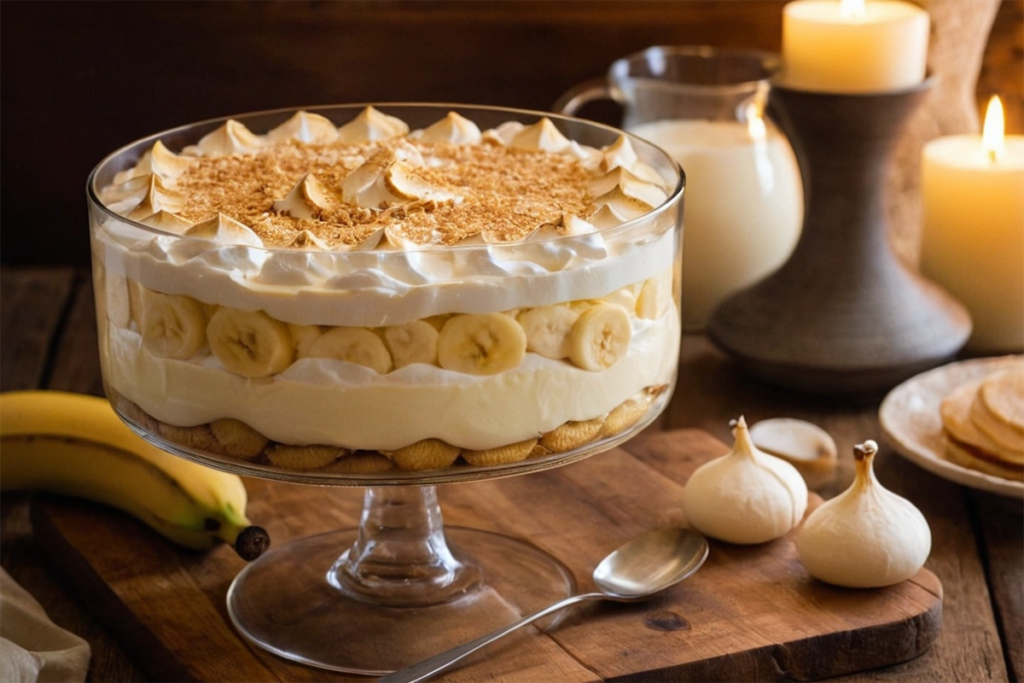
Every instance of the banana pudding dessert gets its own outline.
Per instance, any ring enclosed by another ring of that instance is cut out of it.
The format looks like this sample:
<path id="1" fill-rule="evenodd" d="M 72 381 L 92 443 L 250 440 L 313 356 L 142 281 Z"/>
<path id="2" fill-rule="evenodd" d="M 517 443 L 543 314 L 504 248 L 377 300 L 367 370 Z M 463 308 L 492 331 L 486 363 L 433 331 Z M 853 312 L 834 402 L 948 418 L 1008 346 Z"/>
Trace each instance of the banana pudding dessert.
<path id="1" fill-rule="evenodd" d="M 678 301 L 682 180 L 677 168 L 655 147 L 600 125 L 512 110 L 407 105 L 258 114 L 179 129 L 132 144 L 101 163 L 90 180 L 90 213 L 101 360 L 107 392 L 121 416 L 156 440 L 209 457 L 287 471 L 341 476 L 397 470 L 500 466 L 533 458 L 556 458 L 623 436 L 660 412 L 675 380 L 680 332 Z"/>

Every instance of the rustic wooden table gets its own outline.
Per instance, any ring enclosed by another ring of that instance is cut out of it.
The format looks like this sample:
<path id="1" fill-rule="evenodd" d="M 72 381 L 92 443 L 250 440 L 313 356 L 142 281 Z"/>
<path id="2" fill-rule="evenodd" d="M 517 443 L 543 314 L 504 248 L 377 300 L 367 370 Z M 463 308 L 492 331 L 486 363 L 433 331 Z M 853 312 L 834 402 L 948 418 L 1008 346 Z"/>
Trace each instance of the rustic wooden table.
<path id="1" fill-rule="evenodd" d="M 926 515 L 933 531 L 933 549 L 927 564 L 944 585 L 944 626 L 938 640 L 925 655 L 904 664 L 845 677 L 841 680 L 1020 681 L 1024 675 L 1024 520 L 1020 503 L 967 489 L 927 473 L 884 447 L 877 463 L 878 476 L 887 487 L 911 499 Z M 68 268 L 38 269 L 0 269 L 0 391 L 40 388 L 102 394 L 90 273 Z M 852 479 L 852 445 L 868 438 L 880 439 L 876 401 L 854 405 L 844 401 L 810 397 L 761 385 L 745 377 L 701 336 L 687 336 L 683 342 L 678 389 L 668 409 L 654 429 L 701 428 L 729 442 L 727 420 L 743 412 L 749 422 L 776 416 L 800 417 L 817 423 L 832 434 L 840 450 L 840 469 L 835 483 L 821 493 L 826 499 L 845 488 Z M 86 638 L 93 649 L 89 681 L 146 681 L 142 667 L 131 659 L 49 566 L 35 543 L 28 515 L 28 494 L 5 494 L 0 502 L 0 563 L 14 578 L 35 595 L 56 623 Z"/>

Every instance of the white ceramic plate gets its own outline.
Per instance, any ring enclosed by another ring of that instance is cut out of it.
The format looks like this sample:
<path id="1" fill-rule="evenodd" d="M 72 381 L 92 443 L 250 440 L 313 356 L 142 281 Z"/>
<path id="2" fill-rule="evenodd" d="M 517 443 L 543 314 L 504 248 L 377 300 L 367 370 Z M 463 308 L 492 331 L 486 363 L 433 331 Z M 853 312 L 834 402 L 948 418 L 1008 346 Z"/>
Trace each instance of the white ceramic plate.
<path id="1" fill-rule="evenodd" d="M 1021 362 L 1024 356 L 1005 356 L 993 358 L 982 358 L 952 363 L 915 376 L 891 390 L 880 406 L 879 417 L 884 436 L 897 452 L 921 467 L 945 479 L 973 488 L 1024 500 L 1024 483 L 1004 479 L 966 468 L 945 459 L 945 441 L 940 414 L 940 402 L 953 389 L 960 385 Z"/>

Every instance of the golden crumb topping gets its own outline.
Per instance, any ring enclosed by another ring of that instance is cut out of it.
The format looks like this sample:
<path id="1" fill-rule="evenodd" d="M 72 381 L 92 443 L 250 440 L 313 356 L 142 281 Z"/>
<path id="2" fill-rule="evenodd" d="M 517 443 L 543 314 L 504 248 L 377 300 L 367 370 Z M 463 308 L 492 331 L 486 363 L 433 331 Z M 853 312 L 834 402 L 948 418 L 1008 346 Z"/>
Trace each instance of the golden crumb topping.
<path id="1" fill-rule="evenodd" d="M 382 228 L 410 243 L 449 245 L 484 233 L 489 241 L 518 241 L 544 225 L 560 225 L 564 215 L 590 216 L 596 209 L 587 187 L 594 175 L 574 156 L 510 148 L 493 142 L 467 145 L 444 142 L 429 142 L 403 137 L 379 142 L 308 144 L 292 140 L 269 144 L 252 153 L 196 157 L 174 182 L 174 189 L 184 200 L 176 215 L 195 224 L 223 214 L 250 227 L 268 247 L 299 246 L 310 241 L 309 234 L 330 248 L 358 245 Z M 409 164 L 393 162 L 394 172 L 366 182 L 378 182 L 386 196 L 399 197 L 401 201 L 381 201 L 375 207 L 344 200 L 343 181 L 368 161 L 377 158 L 401 158 L 417 152 L 423 158 Z M 282 201 L 301 184 L 307 193 L 294 201 L 305 201 L 303 211 L 289 211 Z M 303 182 L 308 174 L 315 182 Z M 309 188 L 315 188 L 315 197 L 309 195 Z"/>

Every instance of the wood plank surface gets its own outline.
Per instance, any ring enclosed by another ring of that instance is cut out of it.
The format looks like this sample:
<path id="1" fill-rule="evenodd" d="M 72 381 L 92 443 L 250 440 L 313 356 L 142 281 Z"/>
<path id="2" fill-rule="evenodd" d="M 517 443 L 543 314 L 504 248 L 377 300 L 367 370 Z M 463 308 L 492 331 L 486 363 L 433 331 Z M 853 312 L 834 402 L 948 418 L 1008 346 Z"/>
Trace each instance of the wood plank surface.
<path id="1" fill-rule="evenodd" d="M 932 644 L 941 627 L 942 584 L 926 569 L 912 580 L 884 589 L 865 591 L 837 589 L 811 579 L 799 563 L 791 535 L 775 542 L 748 547 L 713 542 L 707 564 L 689 580 L 646 603 L 627 606 L 596 605 L 577 609 L 547 635 L 537 632 L 449 674 L 449 681 L 483 680 L 514 672 L 517 681 L 667 680 L 760 680 L 817 679 L 913 659 Z M 182 552 L 130 520 L 111 514 L 93 515 L 92 505 L 47 499 L 36 506 L 34 520 L 46 549 L 83 595 L 87 595 L 154 678 L 172 680 L 310 680 L 324 676 L 245 646 L 229 625 L 223 605 L 229 583 L 243 563 L 225 547 L 205 555 Z M 482 528 L 526 539 L 562 560 L 571 569 L 581 590 L 592 590 L 590 571 L 610 550 L 647 529 L 686 523 L 680 503 L 683 483 L 693 469 L 721 452 L 723 445 L 704 433 L 683 431 L 638 439 L 635 456 L 621 448 L 557 470 L 503 480 L 444 487 L 441 502 L 449 524 Z M 249 513 L 279 541 L 357 524 L 361 492 L 268 483 L 254 486 Z"/>
<path id="2" fill-rule="evenodd" d="M 925 655 L 903 664 L 841 677 L 840 681 L 944 681 L 1021 680 L 1024 620 L 1021 616 L 1021 595 L 1024 590 L 1024 526 L 1019 503 L 970 492 L 917 468 L 884 447 L 877 461 L 879 477 L 886 486 L 910 498 L 927 514 L 936 542 L 927 566 L 941 579 L 945 590 L 943 633 Z M 727 420 L 743 412 L 750 421 L 776 416 L 800 417 L 818 423 L 832 434 L 840 448 L 840 467 L 836 482 L 821 493 L 828 499 L 852 481 L 852 445 L 866 438 L 878 438 L 877 404 L 849 405 L 778 390 L 747 379 L 701 336 L 688 335 L 683 339 L 679 387 L 661 422 L 666 428 L 699 427 L 724 440 L 728 438 Z M 81 367 L 80 378 L 61 387 L 91 393 L 99 380 L 98 360 L 85 353 L 76 361 L 80 345 L 69 341 L 87 339 L 96 333 L 92 316 L 79 316 L 83 329 L 58 328 L 63 315 L 79 304 L 70 301 L 66 283 L 76 282 L 77 302 L 89 299 L 89 273 L 62 268 L 42 272 L 43 285 L 38 270 L 5 268 L 0 269 L 0 313 L 4 321 L 0 344 L 0 382 L 5 391 L 41 385 L 44 367 Z M 40 554 L 28 517 L 28 496 L 5 494 L 0 502 L 1 564 L 38 598 L 55 621 L 87 638 L 93 650 L 89 681 L 149 680 Z M 37 373 L 18 370 L 23 358 Z M 29 296 L 32 291 L 57 292 L 53 295 Z M 640 447 L 634 439 L 626 448 Z M 447 505 L 449 519 L 456 513 Z"/>

